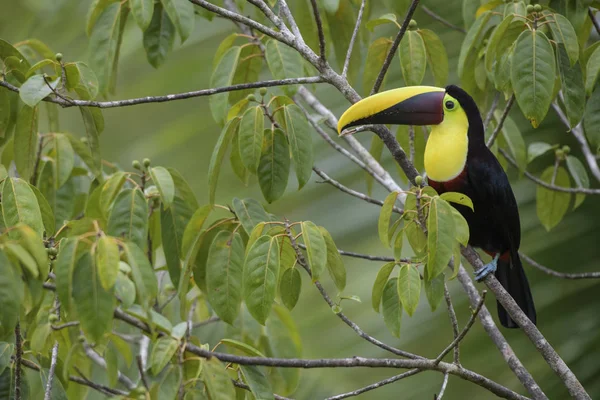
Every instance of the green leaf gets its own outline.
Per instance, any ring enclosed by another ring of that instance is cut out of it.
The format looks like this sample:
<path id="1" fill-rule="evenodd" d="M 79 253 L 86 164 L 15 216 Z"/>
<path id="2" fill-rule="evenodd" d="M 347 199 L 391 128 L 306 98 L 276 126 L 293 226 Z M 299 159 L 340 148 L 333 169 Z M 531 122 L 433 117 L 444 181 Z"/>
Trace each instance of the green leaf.
<path id="1" fill-rule="evenodd" d="M 399 296 L 397 278 L 391 278 L 384 286 L 382 298 L 382 312 L 385 324 L 392 334 L 397 337 L 400 337 L 401 322 L 402 316 L 402 304 Z"/>
<path id="2" fill-rule="evenodd" d="M 444 297 L 444 276 L 445 275 L 441 274 L 436 277 L 429 280 L 425 280 L 424 285 L 425 293 L 432 312 L 436 310 L 439 305 Z"/>
<path id="3" fill-rule="evenodd" d="M 150 24 L 153 15 L 154 7 L 154 0 L 130 0 L 129 2 L 132 14 L 136 22 L 143 32 L 146 30 Z"/>
<path id="4" fill-rule="evenodd" d="M 69 140 L 64 134 L 54 134 L 52 138 L 54 150 L 55 160 L 54 164 L 55 170 L 54 174 L 56 178 L 55 182 L 56 184 L 56 189 L 62 186 L 66 183 L 70 176 L 74 166 L 74 152 Z"/>
<path id="5" fill-rule="evenodd" d="M 509 27 L 513 21 L 514 15 L 510 14 L 504 18 L 500 24 L 498 24 L 490 36 L 484 57 L 485 67 L 488 72 L 492 72 L 492 70 L 494 63 L 498 58 L 498 48 L 500 43 L 502 42 Z"/>
<path id="6" fill-rule="evenodd" d="M 600 87 L 597 87 L 588 100 L 586 106 L 583 119 L 583 125 L 586 136 L 590 143 L 593 152 L 598 153 L 600 150 Z"/>
<path id="7" fill-rule="evenodd" d="M 390 224 L 390 220 L 399 192 L 395 191 L 389 194 L 386 198 L 381 208 L 379 217 L 378 222 L 378 231 L 380 240 L 386 247 L 390 247 L 390 242 L 391 238 L 389 236 Z"/>
<path id="8" fill-rule="evenodd" d="M 363 92 L 365 96 L 368 96 L 377 78 L 389 51 L 393 43 L 388 37 L 382 37 L 373 41 L 369 47 L 368 50 L 365 67 L 363 74 Z M 380 140 L 377 136 L 373 137 Z"/>
<path id="9" fill-rule="evenodd" d="M 66 85 L 67 89 L 76 91 L 79 96 L 87 100 L 93 99 L 97 96 L 99 89 L 99 84 L 97 76 L 91 68 L 86 64 L 82 62 L 75 62 L 73 63 L 68 63 L 64 64 L 66 75 Z"/>
<path id="10" fill-rule="evenodd" d="M 401 70 L 406 86 L 412 86 L 421 84 L 425 75 L 427 59 L 425 44 L 420 34 L 415 31 L 409 31 L 406 32 L 404 37 L 399 46 L 398 53 L 400 58 Z"/>
<path id="11" fill-rule="evenodd" d="M 194 7 L 192 3 L 186 0 L 160 0 L 169 17 L 177 29 L 182 41 L 185 42 L 190 35 L 194 28 L 195 16 Z"/>
<path id="12" fill-rule="evenodd" d="M 170 337 L 166 336 L 158 339 L 154 345 L 152 351 L 150 362 L 151 370 L 153 375 L 157 375 L 163 370 L 175 353 L 178 347 L 178 341 Z"/>
<path id="13" fill-rule="evenodd" d="M 31 276 L 32 278 L 37 279 L 39 275 L 38 267 L 35 259 L 21 246 L 15 243 L 9 242 L 4 244 L 4 248 L 7 254 L 11 255 L 17 261 L 17 265 L 21 265 Z"/>
<path id="14" fill-rule="evenodd" d="M 108 218 L 107 231 L 108 234 L 115 237 L 120 237 L 131 241 L 142 248 L 146 247 L 148 224 L 148 209 L 146 201 L 141 191 L 137 189 L 123 189 L 117 196 Z"/>
<path id="15" fill-rule="evenodd" d="M 556 50 L 557 60 L 557 64 L 562 84 L 562 90 L 564 97 L 565 109 L 569 122 L 571 128 L 575 127 L 582 119 L 585 107 L 585 91 L 582 71 L 579 62 L 571 66 L 564 46 L 558 45 Z"/>
<path id="16" fill-rule="evenodd" d="M 252 246 L 247 252 L 245 260 L 244 269 L 243 285 L 244 299 L 250 313 L 261 325 L 265 325 L 266 320 L 270 313 L 275 296 L 279 274 L 280 265 L 279 248 L 277 240 L 268 236 L 261 236 Z"/>
<path id="17" fill-rule="evenodd" d="M 191 188 L 187 182 L 183 177 L 176 169 L 167 166 L 167 169 L 171 175 L 174 182 L 176 191 L 175 195 L 183 200 L 193 210 L 198 209 L 199 205 L 193 190 Z"/>
<path id="18" fill-rule="evenodd" d="M 182 247 L 184 234 L 186 226 L 192 217 L 194 212 L 192 208 L 179 196 L 175 196 L 174 200 L 169 209 L 161 209 L 161 237 L 163 245 L 163 249 L 171 280 L 176 287 L 178 286 L 181 273 L 181 260 L 186 254 L 182 253 Z"/>
<path id="19" fill-rule="evenodd" d="M 112 3 L 104 8 L 97 20 L 91 32 L 89 43 L 90 52 L 89 57 L 90 65 L 97 76 L 101 93 L 107 94 L 113 77 L 113 70 L 116 60 L 117 62 L 121 24 L 121 15 L 122 7 L 120 3 Z"/>
<path id="20" fill-rule="evenodd" d="M 97 268 L 92 258 L 90 253 L 84 253 L 78 260 L 75 268 L 73 272 L 73 282 L 72 289 L 73 299 L 82 330 L 89 339 L 94 342 L 101 340 L 105 333 L 109 332 L 111 328 L 115 303 L 114 298 L 111 293 L 105 290 L 101 285 Z"/>
<path id="21" fill-rule="evenodd" d="M 5 228 L 11 228 L 21 223 L 31 227 L 41 238 L 44 231 L 42 217 L 36 196 L 27 182 L 19 178 L 7 178 L 2 185 L 2 211 Z"/>
<path id="22" fill-rule="evenodd" d="M 72 302 L 71 298 L 73 283 L 73 274 L 77 261 L 81 254 L 78 253 L 79 242 L 79 238 L 75 237 L 71 237 L 61 241 L 57 258 L 55 262 L 54 269 L 56 276 L 56 282 L 57 294 L 62 306 L 69 310 L 72 308 Z"/>
<path id="23" fill-rule="evenodd" d="M 119 271 L 117 275 L 117 279 L 114 286 L 115 290 L 115 295 L 120 299 L 121 303 L 124 308 L 129 308 L 134 304 L 136 296 L 136 290 L 135 285 L 129 277 L 123 273 Z"/>
<path id="24" fill-rule="evenodd" d="M 202 229 L 207 218 L 214 207 L 211 205 L 205 205 L 196 210 L 187 223 L 184 230 L 181 242 L 181 254 L 186 258 L 197 242 L 199 238 L 205 231 Z"/>
<path id="25" fill-rule="evenodd" d="M 366 23 L 366 26 L 369 31 L 373 32 L 375 27 L 386 24 L 394 24 L 398 25 L 396 15 L 392 13 L 388 13 L 388 14 L 381 15 L 380 17 L 371 20 Z"/>
<path id="26" fill-rule="evenodd" d="M 97 115 L 101 117 L 100 110 L 93 110 L 88 107 L 79 107 L 82 116 L 86 132 L 86 136 L 89 149 L 90 156 L 78 150 L 78 146 L 71 139 L 71 143 L 74 149 L 90 169 L 91 171 L 96 177 L 101 179 L 102 173 L 101 157 L 100 152 L 99 136 L 103 128 L 103 120 L 101 125 Z"/>
<path id="27" fill-rule="evenodd" d="M 474 210 L 473 204 L 471 199 L 466 195 L 462 193 L 456 192 L 445 192 L 440 195 L 441 198 L 446 201 L 458 204 L 463 205 L 470 208 L 472 210 Z"/>
<path id="28" fill-rule="evenodd" d="M 548 232 L 557 225 L 561 221 L 568 210 L 571 198 L 571 194 L 548 189 L 538 185 L 536 191 L 536 196 L 537 214 L 540 221 Z M 570 184 L 568 173 L 563 167 L 559 167 L 556 174 L 554 185 L 569 188 Z M 552 178 L 554 174 L 554 167 L 548 167 L 541 176 L 541 180 L 548 183 L 552 183 Z"/>
<path id="29" fill-rule="evenodd" d="M 590 183 L 589 178 L 584 165 L 579 159 L 572 155 L 568 155 L 566 159 L 567 168 L 573 179 L 576 187 L 583 188 L 589 188 Z M 585 194 L 575 194 L 575 203 L 573 209 L 578 208 L 585 199 Z"/>
<path id="30" fill-rule="evenodd" d="M 260 187 L 264 197 L 270 203 L 278 199 L 284 194 L 288 181 L 290 166 L 290 157 L 287 140 L 283 131 L 279 129 L 268 129 L 264 131 L 264 139 L 257 172 Z"/>
<path id="31" fill-rule="evenodd" d="M 216 66 L 214 67 L 210 82 L 210 87 L 217 88 L 231 85 L 235 72 L 235 67 L 238 63 L 238 62 L 241 51 L 241 46 L 235 46 L 226 51 Z M 224 92 L 209 97 L 209 104 L 214 120 L 220 125 L 224 125 L 225 119 L 227 115 L 229 92 Z"/>
<path id="32" fill-rule="evenodd" d="M 262 206 L 256 200 L 248 198 L 241 200 L 237 198 L 234 198 L 232 204 L 232 208 L 247 234 L 250 235 L 257 224 L 261 222 L 270 221 L 270 218 Z"/>
<path id="33" fill-rule="evenodd" d="M 574 66 L 579 58 L 579 46 L 576 32 L 567 18 L 555 12 L 552 16 L 554 20 L 549 24 L 551 29 L 554 40 L 559 44 L 564 45 L 567 54 L 570 61 L 570 66 Z"/>
<path id="34" fill-rule="evenodd" d="M 379 312 L 381 300 L 384 290 L 387 281 L 392 271 L 396 264 L 395 262 L 390 262 L 383 265 L 379 271 L 375 280 L 372 290 L 372 306 L 375 311 Z"/>
<path id="35" fill-rule="evenodd" d="M 311 270 L 313 282 L 319 280 L 326 267 L 327 259 L 327 249 L 326 242 L 318 227 L 312 222 L 308 221 L 304 221 L 301 223 L 302 239 L 306 248 L 307 260 Z"/>
<path id="36" fill-rule="evenodd" d="M 161 4 L 157 3 L 155 6 L 151 21 L 149 25 L 143 34 L 143 43 L 148 62 L 156 69 L 163 64 L 169 54 L 172 50 L 175 39 L 175 27 Z M 135 0 L 138 1 L 148 1 L 146 0 Z"/>
<path id="37" fill-rule="evenodd" d="M 247 365 L 240 366 L 240 367 L 245 378 L 252 393 L 256 399 L 267 400 L 274 399 L 273 392 L 270 382 L 262 371 L 260 367 L 257 366 Z"/>
<path id="38" fill-rule="evenodd" d="M 596 47 L 593 51 L 588 57 L 586 65 L 586 79 L 585 83 L 586 93 L 589 96 L 592 92 L 596 86 L 596 82 L 600 73 L 600 46 L 596 46 Z"/>
<path id="39" fill-rule="evenodd" d="M 22 281 L 17 271 L 1 248 L 0 251 L 0 306 L 3 311 L 0 314 L 0 334 L 3 338 L 8 334 L 12 333 L 17 322 L 21 309 L 21 305 L 23 297 L 23 286 Z"/>
<path id="40" fill-rule="evenodd" d="M 12 128 L 13 121 L 12 116 L 14 112 L 11 110 L 13 101 L 15 94 L 11 93 L 7 90 L 2 90 L 0 93 L 0 139 L 7 138 Z"/>
<path id="41" fill-rule="evenodd" d="M 449 70 L 447 53 L 443 43 L 439 37 L 432 31 L 427 29 L 420 29 L 416 32 L 420 34 L 424 42 L 426 51 L 428 65 L 433 75 L 436 86 L 444 86 L 448 79 Z"/>
<path id="42" fill-rule="evenodd" d="M 274 312 L 267 322 L 265 334 L 269 339 L 267 346 L 267 354 L 269 357 L 298 358 L 302 356 L 302 344 L 298 329 L 289 311 L 282 306 L 276 304 L 273 308 Z M 283 386 L 283 390 L 286 394 L 294 392 L 299 382 L 299 371 L 295 369 L 280 368 L 275 371 L 276 376 Z"/>
<path id="43" fill-rule="evenodd" d="M 372 135 L 371 146 L 370 144 L 369 152 L 374 159 L 378 162 L 380 162 L 383 150 L 384 145 L 382 140 L 376 135 Z M 367 194 L 372 196 L 373 185 L 374 181 L 374 177 L 370 173 L 365 171 L 366 182 L 367 188 Z"/>
<path id="44" fill-rule="evenodd" d="M 249 44 L 242 47 L 239 60 L 232 83 L 234 85 L 254 82 L 258 82 L 263 63 L 263 55 L 260 46 L 255 44 Z M 244 90 L 238 90 L 229 93 L 229 103 L 234 104 L 241 100 L 245 99 L 248 95 L 254 93 L 256 89 L 248 89 Z"/>
<path id="45" fill-rule="evenodd" d="M 18 114 L 16 124 L 14 136 L 14 160 L 18 171 L 21 177 L 26 180 L 30 179 L 34 171 L 38 140 L 38 118 L 39 112 L 38 107 L 34 108 L 24 105 L 20 110 Z"/>
<path id="46" fill-rule="evenodd" d="M 240 35 L 237 33 L 232 33 L 223 39 L 216 51 L 214 56 L 212 65 L 213 71 L 215 71 L 224 54 L 232 47 L 235 41 Z"/>
<path id="47" fill-rule="evenodd" d="M 133 243 L 127 243 L 124 247 L 128 264 L 131 268 L 131 275 L 135 284 L 139 301 L 145 308 L 148 307 L 150 302 L 154 301 L 158 293 L 158 286 L 157 279 L 146 255 L 142 249 Z"/>
<path id="48" fill-rule="evenodd" d="M 527 152 L 528 155 L 527 162 L 530 163 L 535 159 L 540 156 L 554 149 L 554 147 L 546 143 L 542 142 L 534 142 L 529 145 Z"/>
<path id="49" fill-rule="evenodd" d="M 427 223 L 428 239 L 428 260 L 427 264 L 428 278 L 432 279 L 442 273 L 447 266 L 452 256 L 453 245 L 455 237 L 454 219 L 452 213 L 452 207 L 445 201 L 438 197 L 434 197 L 431 202 Z"/>
<path id="50" fill-rule="evenodd" d="M 110 237 L 103 235 L 98 240 L 96 245 L 95 260 L 97 266 L 100 282 L 102 286 L 105 290 L 110 290 L 115 284 L 119 269 L 119 249 L 114 239 Z"/>
<path id="51" fill-rule="evenodd" d="M 520 130 L 515 122 L 511 118 L 507 116 L 501 129 L 502 138 L 506 144 L 510 153 L 517 163 L 519 170 L 522 172 L 527 168 L 527 159 L 526 146 Z M 494 110 L 494 117 L 497 124 L 502 116 L 502 111 L 498 110 Z"/>
<path id="52" fill-rule="evenodd" d="M 41 280 L 45 280 L 48 276 L 49 270 L 48 254 L 47 254 L 43 240 L 33 229 L 26 225 L 17 225 L 14 229 L 14 236 L 18 238 L 20 244 L 28 251 L 31 256 L 35 259 Z"/>
<path id="53" fill-rule="evenodd" d="M 469 227 L 467 222 L 460 212 L 453 207 L 452 206 L 451 210 L 454 223 L 454 236 L 457 242 L 463 245 L 463 246 L 467 246 L 469 239 L 470 234 Z"/>
<path id="54" fill-rule="evenodd" d="M 238 341 L 233 339 L 226 338 L 220 340 L 220 343 L 231 347 L 241 351 L 245 353 L 250 356 L 259 357 L 267 357 L 258 350 L 252 346 L 246 343 Z"/>
<path id="55" fill-rule="evenodd" d="M 408 315 L 412 316 L 417 308 L 420 296 L 421 286 L 420 274 L 417 268 L 410 265 L 403 265 L 400 269 L 397 284 L 398 295 L 403 306 Z"/>
<path id="56" fill-rule="evenodd" d="M 121 171 L 116 171 L 110 178 L 106 180 L 102 186 L 99 196 L 99 200 L 100 208 L 102 214 L 106 219 L 109 215 L 110 211 L 117 196 L 121 191 L 127 179 L 127 174 Z"/>
<path id="57" fill-rule="evenodd" d="M 259 165 L 263 143 L 264 133 L 264 116 L 262 106 L 256 106 L 249 109 L 245 112 L 240 122 L 238 135 L 239 147 L 241 159 L 245 167 L 252 173 L 256 173 Z"/>
<path id="58" fill-rule="evenodd" d="M 326 265 L 330 276 L 339 291 L 343 291 L 346 285 L 346 270 L 342 258 L 330 233 L 323 227 L 318 227 L 325 241 L 327 249 L 327 263 Z"/>
<path id="59" fill-rule="evenodd" d="M 525 117 L 531 121 L 533 127 L 537 128 L 546 115 L 551 103 L 555 77 L 555 60 L 552 46 L 544 33 L 538 30 L 532 32 L 527 30 L 521 34 L 517 40 L 513 55 L 511 70 L 511 78 L 512 86 L 515 90 L 516 99 Z"/>
<path id="60" fill-rule="evenodd" d="M 230 154 L 230 164 L 232 169 L 236 175 L 242 182 L 246 187 L 248 184 L 250 174 L 248 170 L 244 165 L 241 159 L 239 143 L 238 135 L 240 131 L 236 131 L 232 139 L 232 144 Z"/>
<path id="61" fill-rule="evenodd" d="M 294 308 L 299 298 L 301 292 L 302 280 L 300 272 L 295 268 L 287 268 L 283 273 L 279 285 L 279 289 L 282 301 L 285 306 L 290 310 Z"/>
<path id="62" fill-rule="evenodd" d="M 41 101 L 50 94 L 52 93 L 52 89 L 56 88 L 60 80 L 61 79 L 56 79 L 53 81 L 46 81 L 43 75 L 32 75 L 21 87 L 19 93 L 21 100 L 28 106 L 33 108 Z"/>
<path id="63" fill-rule="evenodd" d="M 4 372 L 5 368 L 11 363 L 11 357 L 14 350 L 14 344 L 10 343 L 2 342 L 0 342 L 0 375 Z"/>
<path id="64" fill-rule="evenodd" d="M 149 169 L 150 176 L 151 176 L 154 183 L 157 187 L 160 194 L 161 200 L 165 208 L 169 208 L 172 203 L 174 199 L 175 193 L 175 187 L 174 182 L 169 172 L 163 167 L 157 166 Z"/>
<path id="65" fill-rule="evenodd" d="M 305 116 L 297 105 L 293 104 L 284 107 L 284 111 L 286 130 L 293 160 L 295 164 L 295 168 L 300 190 L 308 181 L 312 173 L 313 161 L 313 152 L 311 134 L 312 130 Z"/>
<path id="66" fill-rule="evenodd" d="M 331 37 L 335 37 L 335 40 L 328 41 L 329 44 L 332 44 L 339 71 L 341 71 L 346 57 L 348 48 L 354 29 L 356 22 L 356 12 L 353 4 L 349 1 L 329 0 L 338 3 L 337 11 L 331 11 L 324 13 L 327 24 L 330 27 Z M 355 45 L 354 49 L 350 60 L 348 74 L 350 84 L 354 84 L 354 82 L 358 76 L 362 59 L 361 46 Z M 316 30 L 310 32 L 314 34 Z M 327 2 L 325 6 L 327 9 Z"/>
<path id="67" fill-rule="evenodd" d="M 192 247 L 190 249 L 185 255 L 184 266 L 192 265 L 193 277 L 196 284 L 202 291 L 206 292 L 206 276 L 207 260 L 212 242 L 216 236 L 220 231 L 225 230 L 232 232 L 239 226 L 236 222 L 224 219 L 221 219 L 216 221 L 208 228 L 202 231 L 197 235 Z"/>
<path id="68" fill-rule="evenodd" d="M 458 74 L 461 79 L 465 75 L 465 66 L 473 65 L 478 53 L 477 48 L 479 43 L 482 39 L 488 22 L 492 15 L 492 12 L 486 12 L 481 16 L 475 20 L 468 30 L 467 34 L 462 44 L 458 61 Z M 467 1 L 468 4 L 471 1 Z M 466 71 L 467 72 L 473 72 L 471 71 Z"/>
<path id="69" fill-rule="evenodd" d="M 31 66 L 28 60 L 24 57 L 22 53 L 9 43 L 4 40 L 0 39 L 0 58 L 5 64 L 8 58 L 13 57 L 18 61 L 17 66 L 22 75 L 25 75 Z"/>
<path id="70" fill-rule="evenodd" d="M 227 323 L 232 324 L 239 313 L 242 297 L 242 286 L 244 255 L 244 245 L 241 237 L 238 233 L 232 234 L 226 231 L 221 231 L 216 236 L 211 245 L 207 261 L 206 277 L 207 293 L 208 299 L 218 316 Z"/>
<path id="71" fill-rule="evenodd" d="M 204 383 L 207 392 L 211 400 L 230 400 L 236 398 L 235 390 L 231 380 L 223 364 L 218 359 L 214 358 L 208 359 L 204 362 L 201 378 Z"/>

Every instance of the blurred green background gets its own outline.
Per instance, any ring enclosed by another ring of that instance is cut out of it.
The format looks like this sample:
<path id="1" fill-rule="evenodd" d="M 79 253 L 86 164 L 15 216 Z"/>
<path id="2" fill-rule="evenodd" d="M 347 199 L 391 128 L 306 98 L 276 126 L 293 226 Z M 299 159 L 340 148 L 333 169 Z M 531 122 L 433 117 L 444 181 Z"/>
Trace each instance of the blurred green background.
<path id="1" fill-rule="evenodd" d="M 104 110 L 106 128 L 101 139 L 103 158 L 128 168 L 133 159 L 152 158 L 153 164 L 176 167 L 191 184 L 201 202 L 209 201 L 206 191 L 208 162 L 220 130 L 211 118 L 206 97 L 181 101 Z M 569 281 L 548 276 L 525 265 L 537 306 L 540 330 L 578 376 L 593 398 L 600 397 L 600 299 L 597 282 L 592 280 Z M 208 88 L 213 55 L 219 43 L 235 27 L 230 22 L 218 19 L 210 23 L 198 16 L 193 34 L 182 46 L 177 40 L 174 51 L 159 70 L 148 65 L 142 45 L 141 33 L 133 21 L 129 20 L 120 57 L 117 91 L 112 100 Z M 535 185 L 511 170 L 510 175 L 521 212 L 523 252 L 554 270 L 576 272 L 600 270 L 600 198 L 588 198 L 576 212 L 571 213 L 551 232 L 546 232 L 537 219 L 535 205 Z M 314 175 L 309 184 L 300 192 L 292 178 L 285 196 L 267 209 L 276 214 L 294 220 L 309 219 L 329 229 L 340 248 L 364 253 L 388 254 L 378 240 L 376 226 L 378 207 L 356 200 L 321 182 Z M 90 0 L 0 0 L 0 37 L 12 43 L 31 38 L 41 39 L 55 51 L 63 53 L 66 61 L 87 60 L 88 51 L 85 22 Z M 374 313 L 370 305 L 371 286 L 381 263 L 346 258 L 348 284 L 344 294 L 361 296 L 363 303 L 343 302 L 344 312 L 370 334 L 387 343 L 427 357 L 435 357 L 452 339 L 451 327 L 444 306 L 432 313 L 423 298 L 415 317 L 404 316 L 401 339 L 393 338 L 386 329 L 381 316 Z M 313 286 L 306 279 L 300 301 L 292 313 L 301 331 L 305 358 L 361 356 L 387 357 L 391 355 L 368 344 L 334 316 Z M 293 397 L 299 399 L 316 399 L 355 389 L 393 375 L 397 370 L 353 369 L 308 370 L 303 372 L 299 389 Z M 461 364 L 519 392 L 526 394 L 480 325 L 476 323 L 461 345 Z M 518 330 L 502 330 L 519 357 L 551 399 L 567 398 L 567 392 L 525 336 Z M 441 385 L 442 374 L 425 372 L 364 395 L 360 399 L 434 398 Z M 316 165 L 346 185 L 361 191 L 366 191 L 363 171 L 329 147 L 315 134 Z M 527 143 L 538 141 L 570 145 L 578 156 L 577 146 L 561 123 L 552 114 L 534 131 L 515 108 L 511 114 L 522 130 Z M 451 71 L 449 83 L 459 83 L 454 72 L 463 34 L 447 28 L 418 9 L 415 17 L 420 27 L 434 30 L 443 40 L 449 55 Z M 263 199 L 255 180 L 247 188 L 234 176 L 226 162 L 220 178 L 218 201 L 225 205 L 235 196 Z M 445 399 L 492 398 L 489 392 L 451 376 Z M 424 4 L 454 23 L 462 26 L 461 1 L 423 0 Z M 349 105 L 333 87 L 322 85 L 317 90 L 319 96 L 338 116 Z M 468 302 L 457 280 L 449 283 L 461 327 L 468 319 Z M 60 110 L 61 129 L 81 134 L 80 118 L 76 109 Z M 402 85 L 398 59 L 392 63 L 387 88 Z M 538 173 L 553 161 L 550 155 L 537 161 L 529 170 Z M 386 154 L 384 163 L 394 177 L 398 177 L 393 161 Z M 374 17 L 386 12 L 374 1 L 369 12 Z M 490 294 L 487 304 L 495 317 L 495 299 Z M 365 132 L 357 137 L 368 146 L 371 136 Z M 208 328 L 202 340 L 210 341 L 215 332 Z M 386 195 L 384 190 L 376 188 L 374 196 L 381 199 Z M 428 72 L 427 83 L 433 82 Z M 329 293 L 336 293 L 330 284 Z"/>

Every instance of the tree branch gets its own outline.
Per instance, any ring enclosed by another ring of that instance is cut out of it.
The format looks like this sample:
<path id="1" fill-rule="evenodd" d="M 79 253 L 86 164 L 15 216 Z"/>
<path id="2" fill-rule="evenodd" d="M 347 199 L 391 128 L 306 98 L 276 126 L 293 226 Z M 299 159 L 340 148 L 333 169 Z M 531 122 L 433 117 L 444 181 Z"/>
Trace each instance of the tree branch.
<path id="1" fill-rule="evenodd" d="M 355 43 L 360 27 L 362 20 L 364 10 L 365 6 L 366 0 L 362 0 L 359 10 L 356 23 L 351 38 L 343 66 L 342 73 L 342 77 L 346 78 L 349 65 Z"/>
<path id="2" fill-rule="evenodd" d="M 486 117 L 483 123 L 484 131 L 487 130 L 493 116 L 494 112 L 497 108 L 500 96 L 500 92 L 496 92 L 493 99 L 492 103 L 486 115 Z"/>
<path id="3" fill-rule="evenodd" d="M 506 119 L 514 102 L 515 98 L 514 93 L 509 99 L 505 107 L 502 115 L 500 119 L 497 123 L 496 127 L 486 144 L 488 148 L 492 146 L 503 126 L 504 122 Z M 493 115 L 493 110 L 491 110 L 488 116 Z M 486 122 L 488 119 L 486 116 Z M 484 128 L 488 125 L 484 125 Z"/>
<path id="4" fill-rule="evenodd" d="M 325 40 L 322 20 L 320 14 L 316 0 L 311 0 L 311 4 L 315 20 L 317 26 L 318 36 L 319 41 L 320 61 L 322 64 L 326 64 L 326 45 Z"/>
<path id="5" fill-rule="evenodd" d="M 520 257 L 533 267 L 542 271 L 550 275 L 560 278 L 572 280 L 585 279 L 596 279 L 600 278 L 600 272 L 594 272 L 572 273 L 564 273 L 553 270 L 545 266 L 538 263 L 534 260 L 528 256 L 520 252 L 519 253 Z"/>
<path id="6" fill-rule="evenodd" d="M 378 92 L 382 84 L 388 69 L 411 20 L 414 13 L 415 12 L 420 0 L 413 0 L 408 10 L 404 20 L 398 33 L 387 55 L 379 74 L 371 91 L 371 95 L 372 95 Z"/>
<path id="7" fill-rule="evenodd" d="M 329 397 L 324 400 L 339 400 L 360 395 L 361 394 L 378 388 L 395 382 L 402 379 L 415 375 L 423 371 L 420 369 L 413 369 L 403 373 L 383 380 L 375 383 L 353 391 Z"/>
<path id="8" fill-rule="evenodd" d="M 86 378 L 84 374 L 79 370 L 75 367 L 76 370 L 80 377 L 74 376 L 70 376 L 69 380 L 92 388 L 99 392 L 109 396 L 128 396 L 129 394 L 128 392 L 117 389 L 114 389 L 107 386 L 96 383 Z"/>
<path id="9" fill-rule="evenodd" d="M 444 295 L 448 310 L 449 317 L 451 322 L 453 332 L 454 340 L 458 338 L 459 334 L 458 323 L 456 315 L 451 299 L 450 293 L 446 284 L 444 284 Z M 460 353 L 458 345 L 454 347 L 454 357 L 453 362 L 458 365 L 460 365 Z"/>
<path id="10" fill-rule="evenodd" d="M 600 35 L 600 25 L 596 19 L 593 11 L 591 7 L 589 8 L 588 9 L 588 14 L 590 18 L 597 33 L 598 34 Z"/>
<path id="11" fill-rule="evenodd" d="M 20 326 L 20 322 L 17 322 L 15 329 L 15 369 L 14 376 L 15 374 L 14 399 L 17 400 L 21 400 L 21 364 L 23 351 L 22 348 L 22 339 Z"/>
<path id="12" fill-rule="evenodd" d="M 213 88 L 187 92 L 157 96 L 150 96 L 138 98 L 111 101 L 73 100 L 67 102 L 61 99 L 47 97 L 42 101 L 58 104 L 66 108 L 74 106 L 82 106 L 104 108 L 124 107 L 141 104 L 166 102 L 206 96 L 227 92 L 266 87 L 273 87 L 300 84 L 325 83 L 325 79 L 319 76 L 312 77 L 292 78 L 277 80 L 271 80 L 256 82 L 239 84 L 217 88 Z M 0 80 L 0 86 L 4 87 L 14 92 L 19 92 L 19 88 L 5 81 Z"/>
<path id="13" fill-rule="evenodd" d="M 106 360 L 94 350 L 90 347 L 88 343 L 84 342 L 83 347 L 85 354 L 95 363 L 101 367 L 105 369 L 107 368 Z M 136 385 L 125 375 L 119 371 L 117 373 L 119 382 L 125 386 L 128 390 L 132 390 L 136 388 Z"/>
<path id="14" fill-rule="evenodd" d="M 55 340 L 51 353 L 51 362 L 49 370 L 45 389 L 44 400 L 51 400 L 52 396 L 52 390 L 53 380 L 55 372 L 58 359 L 58 341 Z M 55 311 L 55 315 L 60 319 L 60 303 L 56 294 L 55 293 L 54 307 Z"/>
<path id="15" fill-rule="evenodd" d="M 456 30 L 466 35 L 466 31 L 462 28 L 453 24 L 432 11 L 427 7 L 423 5 L 422 4 L 421 9 L 421 10 L 434 19 L 446 26 L 454 30 Z"/>

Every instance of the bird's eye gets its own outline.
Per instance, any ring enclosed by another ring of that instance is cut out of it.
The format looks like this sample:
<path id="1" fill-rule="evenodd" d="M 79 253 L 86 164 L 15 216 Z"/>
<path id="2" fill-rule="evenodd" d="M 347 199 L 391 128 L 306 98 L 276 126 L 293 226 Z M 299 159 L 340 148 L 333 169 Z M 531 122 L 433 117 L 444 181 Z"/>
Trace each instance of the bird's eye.
<path id="1" fill-rule="evenodd" d="M 449 100 L 445 102 L 445 108 L 449 110 L 450 110 L 454 109 L 455 105 L 453 101 L 452 101 Z"/>

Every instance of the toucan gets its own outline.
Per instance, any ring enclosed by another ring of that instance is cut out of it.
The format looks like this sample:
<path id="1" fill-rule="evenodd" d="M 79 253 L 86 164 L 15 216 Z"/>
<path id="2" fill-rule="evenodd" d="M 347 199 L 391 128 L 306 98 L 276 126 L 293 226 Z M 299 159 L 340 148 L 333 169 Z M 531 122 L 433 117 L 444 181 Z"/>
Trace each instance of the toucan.
<path id="1" fill-rule="evenodd" d="M 469 244 L 481 249 L 494 258 L 475 275 L 478 282 L 492 272 L 532 322 L 536 323 L 536 312 L 530 288 L 518 252 L 520 244 L 520 222 L 517 204 L 507 176 L 496 157 L 486 146 L 482 118 L 474 99 L 462 89 L 454 85 L 450 85 L 445 88 L 426 86 L 411 86 L 386 91 L 366 98 L 352 105 L 339 119 L 338 133 L 343 134 L 345 129 L 357 126 L 373 124 L 416 125 L 432 125 L 425 149 L 424 165 L 428 183 L 439 193 L 452 191 L 466 194 L 473 201 L 473 211 L 467 206 L 451 203 L 467 221 L 470 232 Z M 505 309 L 498 302 L 498 314 L 501 324 L 508 328 L 518 328 L 517 324 L 511 319 Z"/>

